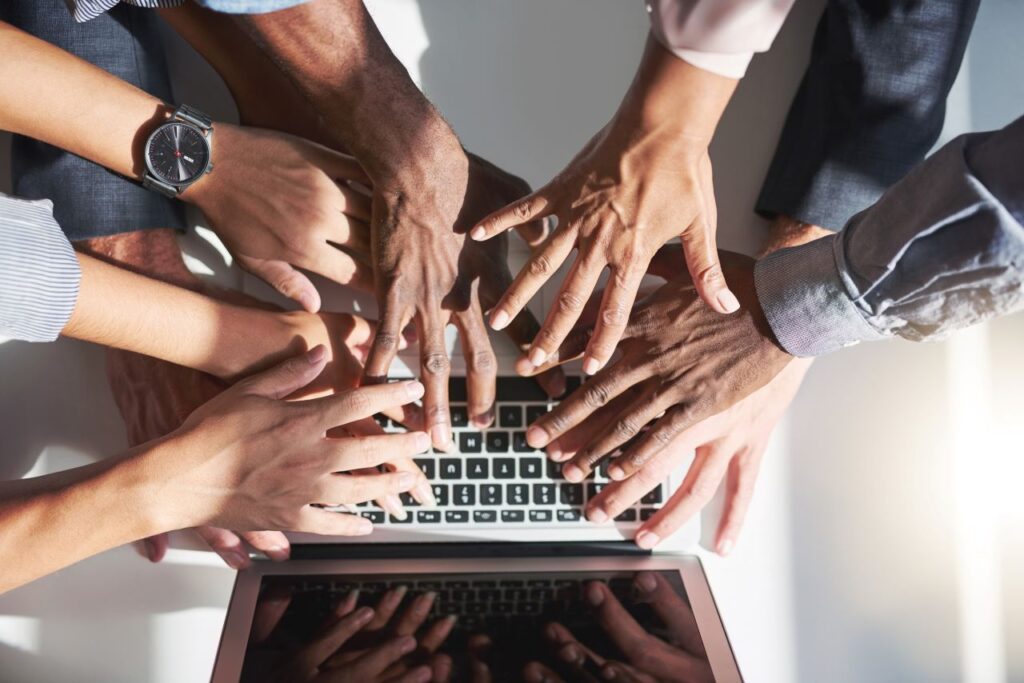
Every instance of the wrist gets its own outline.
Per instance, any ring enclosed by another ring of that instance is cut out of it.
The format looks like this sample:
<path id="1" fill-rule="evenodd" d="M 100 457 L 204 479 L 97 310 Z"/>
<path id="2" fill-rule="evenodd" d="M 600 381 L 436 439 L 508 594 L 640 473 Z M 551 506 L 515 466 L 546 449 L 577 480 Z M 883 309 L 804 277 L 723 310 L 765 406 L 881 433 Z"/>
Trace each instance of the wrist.
<path id="1" fill-rule="evenodd" d="M 308 340 L 317 338 L 312 324 L 304 318 L 308 317 L 319 320 L 318 315 L 301 312 L 288 312 L 270 311 L 240 306 L 224 305 L 222 330 L 233 330 L 227 343 L 211 362 L 209 372 L 226 381 L 233 382 L 254 373 L 268 368 L 288 358 L 312 348 Z"/>
<path id="2" fill-rule="evenodd" d="M 783 215 L 777 215 L 769 224 L 765 239 L 758 253 L 759 258 L 785 248 L 799 246 L 818 239 L 834 234 L 833 231 Z"/>

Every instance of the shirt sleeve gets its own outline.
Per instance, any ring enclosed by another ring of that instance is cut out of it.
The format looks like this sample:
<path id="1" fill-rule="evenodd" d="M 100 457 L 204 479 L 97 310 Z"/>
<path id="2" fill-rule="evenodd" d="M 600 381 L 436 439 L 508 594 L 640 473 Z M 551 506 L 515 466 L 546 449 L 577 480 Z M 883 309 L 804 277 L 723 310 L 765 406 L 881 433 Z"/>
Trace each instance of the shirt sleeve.
<path id="1" fill-rule="evenodd" d="M 697 67 L 731 78 L 742 78 L 755 52 L 766 52 L 771 46 L 795 0 L 644 0 L 651 20 L 652 34 L 661 44 L 678 57 Z"/>
<path id="2" fill-rule="evenodd" d="M 760 260 L 754 269 L 758 298 L 774 333 L 785 350 L 797 356 L 816 356 L 862 341 L 898 336 L 914 341 L 937 340 L 957 329 L 1024 308 L 1024 192 L 1018 182 L 1024 175 L 1024 116 L 1000 131 L 962 136 L 950 142 L 886 192 L 876 204 L 855 216 L 840 233 L 802 246 L 778 251 Z"/>
<path id="3" fill-rule="evenodd" d="M 0 336 L 27 341 L 39 342 L 55 340 L 69 320 L 76 304 L 81 276 L 79 263 L 70 243 L 53 217 L 50 200 L 21 200 L 0 193 Z"/>

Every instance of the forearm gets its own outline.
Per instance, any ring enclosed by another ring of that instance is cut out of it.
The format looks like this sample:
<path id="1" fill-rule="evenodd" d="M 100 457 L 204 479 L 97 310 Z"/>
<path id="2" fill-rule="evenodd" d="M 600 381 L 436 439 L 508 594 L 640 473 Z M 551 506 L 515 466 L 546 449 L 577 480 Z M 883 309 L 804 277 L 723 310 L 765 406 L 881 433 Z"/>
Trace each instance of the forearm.
<path id="1" fill-rule="evenodd" d="M 161 497 L 158 474 L 147 459 L 167 448 L 159 443 L 140 447 L 115 458 L 46 476 L 0 483 L 0 554 L 4 559 L 0 573 L 0 593 L 4 592 L 105 550 L 154 534 L 189 525 L 189 519 L 177 524 L 158 510 Z M 174 453 L 161 453 L 166 457 L 173 457 Z"/>
<path id="2" fill-rule="evenodd" d="M 143 174 L 141 149 L 145 142 L 145 134 L 156 122 L 166 118 L 168 109 L 164 103 L 102 70 L 47 43 L 0 22 L 0 128 L 41 140 L 88 159 L 125 176 L 139 178 Z"/>
<path id="3" fill-rule="evenodd" d="M 239 19 L 243 27 L 274 59 L 320 113 L 336 141 L 358 158 L 374 182 L 392 189 L 421 190 L 434 180 L 429 169 L 457 162 L 468 165 L 455 134 L 414 83 L 386 43 L 360 0 L 317 0 L 270 15 L 249 15 Z"/>

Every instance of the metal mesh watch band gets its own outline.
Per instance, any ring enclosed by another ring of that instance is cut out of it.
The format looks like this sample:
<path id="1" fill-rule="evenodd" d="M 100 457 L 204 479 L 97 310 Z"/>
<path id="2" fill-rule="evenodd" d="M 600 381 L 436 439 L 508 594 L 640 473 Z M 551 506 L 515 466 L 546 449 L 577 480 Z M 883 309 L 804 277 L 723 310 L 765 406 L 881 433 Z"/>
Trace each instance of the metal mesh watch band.
<path id="1" fill-rule="evenodd" d="M 212 119 L 204 113 L 186 104 L 182 104 L 174 112 L 172 119 L 180 119 L 197 127 L 206 132 L 212 128 Z"/>

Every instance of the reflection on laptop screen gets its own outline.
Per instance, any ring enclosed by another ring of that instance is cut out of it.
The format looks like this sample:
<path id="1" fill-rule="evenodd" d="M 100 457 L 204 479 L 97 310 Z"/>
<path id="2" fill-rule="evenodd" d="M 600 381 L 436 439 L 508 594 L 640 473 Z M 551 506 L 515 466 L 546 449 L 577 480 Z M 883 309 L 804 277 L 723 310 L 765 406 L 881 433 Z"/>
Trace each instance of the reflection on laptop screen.
<path id="1" fill-rule="evenodd" d="M 713 681 L 701 638 L 679 574 L 671 571 L 622 572 L 473 574 L 264 576 L 243 669 L 242 681 L 401 681 L 402 674 L 425 664 L 434 669 L 434 680 L 483 682 L 488 681 L 632 681 Z M 416 639 L 415 650 L 401 656 L 398 637 L 412 634 Z M 358 623 L 358 609 L 369 607 L 375 612 Z"/>

